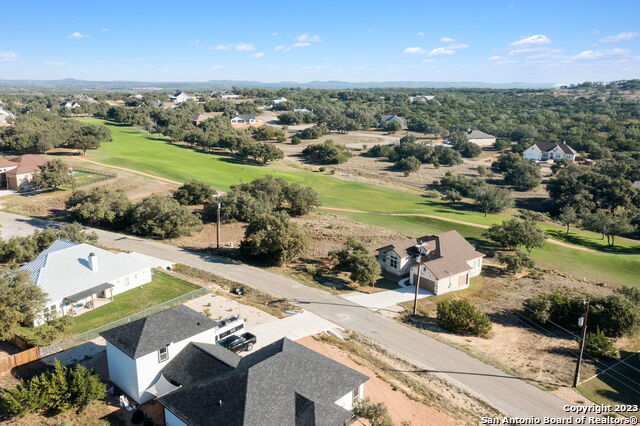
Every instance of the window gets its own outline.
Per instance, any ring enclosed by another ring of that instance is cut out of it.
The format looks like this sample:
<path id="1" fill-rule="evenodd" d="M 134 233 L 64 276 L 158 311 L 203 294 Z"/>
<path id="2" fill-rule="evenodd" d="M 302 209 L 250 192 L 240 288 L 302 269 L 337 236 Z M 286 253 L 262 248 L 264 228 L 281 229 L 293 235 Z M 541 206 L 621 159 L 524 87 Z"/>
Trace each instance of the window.
<path id="1" fill-rule="evenodd" d="M 389 263 L 392 268 L 397 269 L 398 269 L 398 264 L 399 264 L 397 256 L 393 255 L 390 256 L 390 261 Z"/>
<path id="2" fill-rule="evenodd" d="M 167 360 L 169 356 L 168 353 L 168 345 L 159 349 L 158 354 L 159 362 L 161 363 Z"/>
<path id="3" fill-rule="evenodd" d="M 386 263 L 387 259 L 387 257 L 386 253 L 382 253 L 381 258 L 382 262 L 385 263 Z"/>
<path id="4" fill-rule="evenodd" d="M 355 388 L 352 393 L 353 396 L 352 401 L 355 404 L 361 398 L 360 391 L 360 386 L 359 386 Z"/>

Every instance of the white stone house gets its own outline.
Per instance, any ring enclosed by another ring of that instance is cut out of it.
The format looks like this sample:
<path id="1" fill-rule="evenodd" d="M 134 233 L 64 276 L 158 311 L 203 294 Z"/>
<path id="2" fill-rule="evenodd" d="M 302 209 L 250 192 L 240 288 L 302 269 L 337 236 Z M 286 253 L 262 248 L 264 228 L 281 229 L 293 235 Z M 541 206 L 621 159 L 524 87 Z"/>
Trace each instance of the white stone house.
<path id="1" fill-rule="evenodd" d="M 2 108 L 0 108 L 0 125 L 8 125 L 15 119 L 15 115 L 10 111 Z"/>
<path id="2" fill-rule="evenodd" d="M 399 241 L 378 249 L 377 259 L 383 271 L 395 279 L 409 278 L 409 283 L 413 285 L 417 282 L 418 272 L 420 266 L 420 287 L 424 288 L 437 295 L 451 291 L 467 288 L 470 283 L 470 278 L 480 275 L 484 254 L 480 253 L 456 231 L 450 231 L 440 234 Z M 418 264 L 418 255 L 420 255 L 420 261 Z"/>
<path id="3" fill-rule="evenodd" d="M 229 424 L 239 424 L 273 426 L 301 424 L 343 425 L 351 416 L 354 402 L 362 398 L 367 377 L 349 368 L 285 338 L 242 357 L 215 343 L 222 331 L 221 324 L 184 306 L 179 306 L 101 333 L 107 342 L 107 357 L 110 379 L 131 398 L 139 403 L 154 399 L 163 406 L 165 424 L 169 426 Z M 232 327 L 227 333 L 235 329 L 233 322 L 226 321 L 222 327 Z"/>
<path id="4" fill-rule="evenodd" d="M 496 141 L 496 137 L 487 133 L 483 132 L 479 130 L 475 130 L 469 129 L 467 132 L 467 137 L 468 141 L 476 144 L 481 147 L 493 145 Z"/>
<path id="5" fill-rule="evenodd" d="M 19 268 L 30 273 L 31 281 L 42 289 L 47 296 L 46 307 L 36 317 L 34 325 L 40 325 L 48 319 L 64 315 L 79 315 L 109 302 L 111 297 L 152 281 L 152 264 L 127 253 L 113 253 L 88 244 L 79 244 L 58 238 L 32 261 Z"/>
<path id="6" fill-rule="evenodd" d="M 410 96 L 407 101 L 409 102 L 407 103 L 425 103 L 431 101 L 436 97 L 432 95 L 418 95 L 414 96 Z"/>
<path id="7" fill-rule="evenodd" d="M 523 153 L 523 158 L 528 160 L 539 161 L 547 161 L 551 160 L 555 162 L 565 159 L 569 161 L 574 161 L 577 155 L 577 152 L 565 143 L 538 142 L 528 148 Z"/>
<path id="8" fill-rule="evenodd" d="M 75 109 L 80 107 L 81 106 L 78 102 L 71 100 L 63 102 L 59 105 L 60 108 L 71 109 Z"/>

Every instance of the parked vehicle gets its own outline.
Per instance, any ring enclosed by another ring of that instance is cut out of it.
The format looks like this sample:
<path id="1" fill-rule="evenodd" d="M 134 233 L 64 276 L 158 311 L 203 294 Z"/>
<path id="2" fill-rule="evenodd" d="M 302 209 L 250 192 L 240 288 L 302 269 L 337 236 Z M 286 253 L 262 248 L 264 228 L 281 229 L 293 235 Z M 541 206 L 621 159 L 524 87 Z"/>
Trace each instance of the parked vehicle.
<path id="1" fill-rule="evenodd" d="M 241 335 L 231 335 L 223 339 L 218 341 L 218 344 L 236 353 L 244 351 L 251 351 L 253 347 L 257 340 L 256 336 L 253 333 L 246 332 Z"/>

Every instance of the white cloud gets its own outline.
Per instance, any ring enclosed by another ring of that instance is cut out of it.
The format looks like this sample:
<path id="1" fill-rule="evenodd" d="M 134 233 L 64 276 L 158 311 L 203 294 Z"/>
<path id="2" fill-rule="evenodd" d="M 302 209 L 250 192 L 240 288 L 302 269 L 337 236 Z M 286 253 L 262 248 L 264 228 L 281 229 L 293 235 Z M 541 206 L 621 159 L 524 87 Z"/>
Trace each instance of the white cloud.
<path id="1" fill-rule="evenodd" d="M 502 56 L 497 55 L 495 56 L 491 56 L 488 60 L 496 64 L 510 64 L 515 63 L 515 61 L 508 59 Z"/>
<path id="2" fill-rule="evenodd" d="M 416 35 L 422 37 L 426 36 L 425 35 L 425 33 L 420 31 L 421 32 L 417 32 Z"/>
<path id="3" fill-rule="evenodd" d="M 264 56 L 264 53 L 262 52 L 257 52 L 255 53 L 250 55 L 251 58 L 260 58 Z"/>
<path id="4" fill-rule="evenodd" d="M 235 46 L 235 50 L 238 51 L 251 51 L 255 50 L 255 48 L 252 44 L 244 43 L 240 43 Z"/>
<path id="5" fill-rule="evenodd" d="M 441 42 L 446 43 L 451 43 L 456 41 L 457 40 L 452 38 L 446 37 L 444 37 L 440 39 Z"/>
<path id="6" fill-rule="evenodd" d="M 308 33 L 304 33 L 295 37 L 295 39 L 299 42 L 308 42 L 310 43 L 321 42 L 321 38 L 317 35 L 309 35 Z"/>
<path id="7" fill-rule="evenodd" d="M 455 54 L 455 50 L 446 48 L 444 47 L 440 47 L 432 50 L 428 52 L 428 56 L 436 56 L 451 55 Z"/>
<path id="8" fill-rule="evenodd" d="M 214 65 L 209 68 L 212 70 L 219 70 L 224 68 L 224 66 L 222 65 Z"/>
<path id="9" fill-rule="evenodd" d="M 278 35 L 278 33 L 277 32 L 273 32 L 272 31 L 271 36 L 275 36 L 274 37 Z"/>
<path id="10" fill-rule="evenodd" d="M 104 32 L 110 32 L 110 28 L 102 28 L 101 31 Z"/>
<path id="11" fill-rule="evenodd" d="M 292 45 L 292 48 L 301 48 L 310 46 L 312 44 L 309 42 L 297 42 Z"/>
<path id="12" fill-rule="evenodd" d="M 610 36 L 605 37 L 601 39 L 600 40 L 601 43 L 616 43 L 622 41 L 630 40 L 636 38 L 640 36 L 640 33 L 636 32 L 623 32 L 618 34 Z"/>
<path id="13" fill-rule="evenodd" d="M 79 32 L 72 32 L 67 38 L 80 39 L 87 38 L 90 36 Z"/>
<path id="14" fill-rule="evenodd" d="M 4 50 L 0 47 L 0 62 L 14 62 L 17 58 L 18 57 L 17 53 L 12 51 Z"/>
<path id="15" fill-rule="evenodd" d="M 408 47 L 404 49 L 403 53 L 407 55 L 424 54 L 428 52 L 424 49 L 420 47 Z"/>
<path id="16" fill-rule="evenodd" d="M 535 34 L 510 43 L 509 46 L 517 47 L 520 46 L 534 46 L 550 44 L 551 40 L 545 35 Z"/>
<path id="17" fill-rule="evenodd" d="M 593 60 L 605 57 L 618 56 L 623 56 L 627 55 L 631 53 L 631 51 L 626 49 L 614 48 L 615 49 L 599 50 L 587 50 L 583 51 L 578 54 L 573 56 L 571 59 L 576 60 Z"/>
<path id="18" fill-rule="evenodd" d="M 60 67 L 66 65 L 66 63 L 65 62 L 57 61 L 43 61 L 42 63 L 45 65 Z"/>
<path id="19" fill-rule="evenodd" d="M 291 49 L 283 45 L 277 45 L 274 49 L 274 50 L 279 51 L 287 51 Z"/>
<path id="20" fill-rule="evenodd" d="M 436 62 L 436 60 L 427 58 L 426 58 L 421 61 L 421 62 L 426 63 L 432 63 Z"/>
<path id="21" fill-rule="evenodd" d="M 455 43 L 447 46 L 448 49 L 453 49 L 455 50 L 460 49 L 464 49 L 470 47 L 466 44 L 462 43 Z"/>
<path id="22" fill-rule="evenodd" d="M 228 50 L 232 49 L 233 45 L 231 44 L 219 44 L 214 47 L 215 50 Z"/>

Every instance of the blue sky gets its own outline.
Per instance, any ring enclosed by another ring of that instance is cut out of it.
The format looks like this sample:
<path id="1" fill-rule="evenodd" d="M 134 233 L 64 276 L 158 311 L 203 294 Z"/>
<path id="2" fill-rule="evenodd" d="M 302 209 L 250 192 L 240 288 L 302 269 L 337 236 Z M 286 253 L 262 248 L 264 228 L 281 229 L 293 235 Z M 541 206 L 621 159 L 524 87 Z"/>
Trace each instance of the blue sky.
<path id="1" fill-rule="evenodd" d="M 203 81 L 215 79 L 304 82 L 314 80 L 370 81 L 453 81 L 569 83 L 591 80 L 610 80 L 640 77 L 640 1 L 543 0 L 521 1 L 360 1 L 244 1 L 240 2 L 156 1 L 101 2 L 75 1 L 23 1 L 3 7 L 0 35 L 0 79 L 44 79 L 75 78 L 91 80 Z"/>

